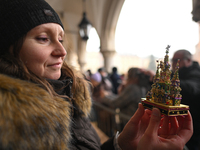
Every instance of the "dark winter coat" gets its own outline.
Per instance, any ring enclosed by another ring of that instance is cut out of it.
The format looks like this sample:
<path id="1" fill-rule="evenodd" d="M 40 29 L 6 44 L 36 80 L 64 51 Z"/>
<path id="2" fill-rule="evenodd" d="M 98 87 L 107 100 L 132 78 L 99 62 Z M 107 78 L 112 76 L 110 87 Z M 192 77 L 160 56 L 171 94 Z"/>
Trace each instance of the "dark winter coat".
<path id="1" fill-rule="evenodd" d="M 194 62 L 192 66 L 185 68 L 187 67 L 180 68 L 179 71 L 180 86 L 182 90 L 181 92 L 182 96 L 182 100 L 181 103 L 188 105 L 189 105 L 191 114 L 192 114 L 193 119 L 195 127 L 196 123 L 200 122 L 199 115 L 200 117 L 200 110 L 199 112 L 200 106 L 200 68 L 198 63 L 196 62 Z M 200 134 L 200 130 L 198 131 Z M 197 127 L 200 129 L 199 126 Z"/>
<path id="2" fill-rule="evenodd" d="M 117 73 L 113 72 L 110 76 L 110 79 L 112 83 L 113 87 L 113 93 L 118 94 L 118 88 L 121 83 L 121 79 L 119 75 Z"/>
<path id="3" fill-rule="evenodd" d="M 181 92 L 182 96 L 182 100 L 181 103 L 184 104 L 189 105 L 191 114 L 193 119 L 194 132 L 193 136 L 190 140 L 188 144 L 190 143 L 192 144 L 188 145 L 187 146 L 192 149 L 195 149 L 189 145 L 195 146 L 195 143 L 199 143 L 200 141 L 195 141 L 199 138 L 200 140 L 200 117 L 199 119 L 200 113 L 200 73 L 200 68 L 198 63 L 197 62 L 193 62 L 192 66 L 185 68 L 187 67 L 180 68 L 179 71 L 180 86 L 182 90 Z"/>
<path id="4" fill-rule="evenodd" d="M 66 99 L 60 98 L 58 97 L 53 99 L 48 92 L 43 89 L 39 87 L 35 84 L 10 77 L 0 74 L 0 149 L 5 150 L 23 150 L 63 150 L 67 149 L 72 150 L 97 150 L 101 149 L 99 137 L 91 125 L 87 117 L 90 111 L 91 101 L 89 91 L 80 91 L 74 94 L 77 100 L 72 104 Z M 61 83 L 57 82 L 49 82 L 53 85 L 59 90 L 58 86 L 67 84 L 68 86 L 68 81 L 62 82 Z M 109 143 L 108 141 L 103 149 L 113 149 L 113 139 L 111 139 Z M 55 91 L 61 94 L 65 93 L 65 94 L 69 93 L 70 88 L 66 87 L 60 91 Z M 87 94 L 86 99 L 82 99 L 84 98 L 83 94 Z M 73 106 L 74 113 L 72 113 L 71 109 Z"/>

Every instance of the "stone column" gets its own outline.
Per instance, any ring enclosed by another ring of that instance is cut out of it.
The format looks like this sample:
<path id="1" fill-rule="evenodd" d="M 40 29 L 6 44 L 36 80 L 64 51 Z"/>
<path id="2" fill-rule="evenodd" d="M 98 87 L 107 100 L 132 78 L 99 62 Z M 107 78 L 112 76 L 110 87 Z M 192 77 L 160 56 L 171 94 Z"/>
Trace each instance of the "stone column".
<path id="1" fill-rule="evenodd" d="M 194 56 L 193 54 L 193 59 L 199 63 L 200 63 L 200 40 L 199 40 L 196 46 L 196 50 Z M 199 38 L 200 36 L 200 24 L 198 21 L 199 29 Z"/>
<path id="2" fill-rule="evenodd" d="M 80 38 L 79 44 L 79 48 L 77 53 L 78 57 L 78 61 L 80 66 L 80 70 L 84 73 L 86 70 L 85 71 L 85 66 L 87 62 L 86 57 L 86 47 L 87 41 L 81 40 Z"/>
<path id="3" fill-rule="evenodd" d="M 200 30 L 200 1 L 198 0 L 193 0 L 193 5 L 192 16 L 192 20 L 198 23 L 199 27 Z M 196 51 L 194 55 L 193 56 L 194 60 L 198 61 L 200 64 L 200 57 L 199 59 L 200 55 L 200 41 L 199 41 L 196 46 Z M 199 35 L 200 37 L 200 33 L 199 31 Z"/>
<path id="4" fill-rule="evenodd" d="M 114 65 L 114 57 L 116 53 L 116 51 L 101 51 L 102 54 L 104 58 L 104 66 L 106 70 L 106 71 L 110 73 L 112 69 L 112 68 Z"/>
<path id="5" fill-rule="evenodd" d="M 78 46 L 77 35 L 75 34 L 73 34 L 69 32 L 65 32 L 66 34 L 63 45 L 64 45 L 65 48 L 67 52 L 66 58 L 65 60 L 67 63 L 69 65 L 76 68 L 76 69 L 80 70 L 80 66 L 78 62 L 78 57 L 77 52 Z"/>

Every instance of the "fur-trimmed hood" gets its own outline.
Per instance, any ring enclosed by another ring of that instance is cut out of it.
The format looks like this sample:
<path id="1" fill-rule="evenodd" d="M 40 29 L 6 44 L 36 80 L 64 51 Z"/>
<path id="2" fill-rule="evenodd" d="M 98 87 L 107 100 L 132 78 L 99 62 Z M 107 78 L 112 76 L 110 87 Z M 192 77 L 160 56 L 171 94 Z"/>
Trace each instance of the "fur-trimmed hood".
<path id="1" fill-rule="evenodd" d="M 91 110 L 91 106 L 92 104 L 91 100 L 91 96 L 88 83 L 83 83 L 86 81 L 82 81 L 77 79 L 76 81 L 78 86 L 74 92 L 74 94 L 71 89 L 72 89 L 72 84 L 73 80 L 70 78 L 68 78 L 64 80 L 56 80 L 48 79 L 47 81 L 52 85 L 54 89 L 57 93 L 57 94 L 62 95 L 66 95 L 70 98 L 73 103 L 73 104 L 76 108 L 77 113 L 82 115 L 87 118 Z"/>
<path id="2" fill-rule="evenodd" d="M 89 113 L 90 113 L 92 104 L 90 92 L 87 87 L 87 89 L 85 89 L 83 83 L 79 82 L 79 90 L 75 90 L 77 91 L 73 94 L 74 96 L 74 100 L 75 104 L 78 108 L 79 109 L 82 111 L 84 116 L 88 117 Z"/>
<path id="3" fill-rule="evenodd" d="M 70 113 L 70 102 L 65 101 L 61 98 L 52 99 L 48 92 L 34 84 L 29 82 L 20 80 L 0 74 L 0 149 L 19 150 L 25 149 L 28 150 L 42 150 L 46 149 L 51 150 L 51 149 L 56 150 L 68 149 L 69 144 L 71 135 L 70 134 L 70 126 L 71 122 Z"/>

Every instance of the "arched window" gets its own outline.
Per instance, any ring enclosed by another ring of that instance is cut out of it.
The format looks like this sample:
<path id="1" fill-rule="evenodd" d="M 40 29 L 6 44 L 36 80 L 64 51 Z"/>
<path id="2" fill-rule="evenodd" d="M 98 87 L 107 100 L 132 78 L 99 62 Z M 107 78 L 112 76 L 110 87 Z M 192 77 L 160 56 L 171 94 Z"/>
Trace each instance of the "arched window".
<path id="1" fill-rule="evenodd" d="M 166 45 L 171 45 L 169 56 L 172 56 L 174 51 L 181 49 L 188 49 L 193 55 L 195 52 L 195 46 L 198 44 L 199 34 L 198 24 L 192 20 L 192 0 L 141 0 L 125 0 L 121 11 L 116 29 L 116 51 L 119 53 L 124 53 L 136 55 L 140 57 L 144 57 L 148 56 L 153 55 L 157 57 L 162 57 L 165 52 Z"/>
<path id="2" fill-rule="evenodd" d="M 89 38 L 87 42 L 86 51 L 89 52 L 99 52 L 100 48 L 100 40 L 95 28 L 92 28 L 90 31 Z"/>

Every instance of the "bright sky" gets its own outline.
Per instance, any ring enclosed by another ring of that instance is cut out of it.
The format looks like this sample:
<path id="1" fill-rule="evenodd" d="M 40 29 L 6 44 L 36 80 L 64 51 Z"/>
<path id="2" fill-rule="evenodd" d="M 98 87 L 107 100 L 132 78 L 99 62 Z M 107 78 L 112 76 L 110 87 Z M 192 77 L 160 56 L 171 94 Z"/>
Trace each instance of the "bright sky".
<path id="1" fill-rule="evenodd" d="M 171 46 L 169 54 L 170 58 L 172 56 L 174 51 L 178 49 L 188 49 L 193 55 L 195 52 L 195 47 L 198 42 L 199 38 L 199 34 L 198 24 L 192 20 L 192 13 L 191 15 L 192 7 L 192 0 L 125 0 L 125 1 L 120 14 L 116 30 L 116 37 L 115 41 L 116 45 L 116 51 L 121 54 L 131 54 L 136 55 L 140 57 L 145 57 L 151 55 L 158 57 L 162 57 L 165 52 L 167 45 Z M 90 33 L 90 37 L 87 44 L 87 51 L 99 51 L 100 43 L 96 32 L 93 28 Z"/>

